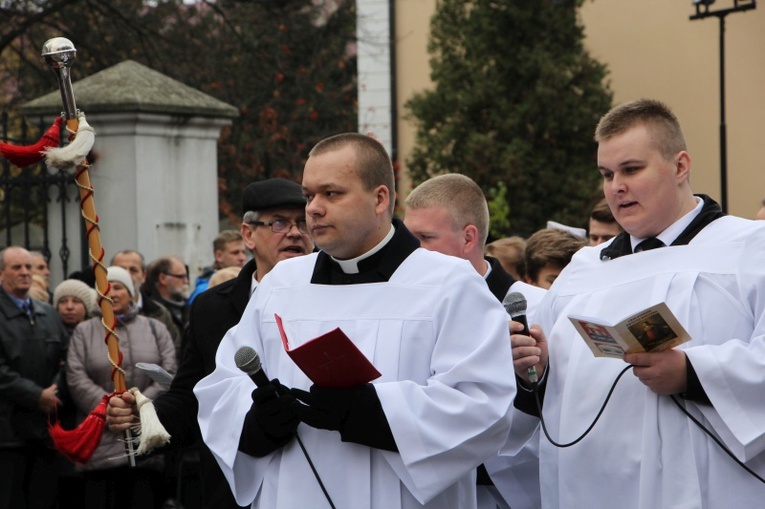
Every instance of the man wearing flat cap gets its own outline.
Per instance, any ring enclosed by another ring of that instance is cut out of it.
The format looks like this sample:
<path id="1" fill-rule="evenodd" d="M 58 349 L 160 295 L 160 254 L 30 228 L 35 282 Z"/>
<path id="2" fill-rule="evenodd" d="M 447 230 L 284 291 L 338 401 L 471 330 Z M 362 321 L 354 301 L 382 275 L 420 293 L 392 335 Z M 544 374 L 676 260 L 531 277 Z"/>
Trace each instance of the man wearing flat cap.
<path id="1" fill-rule="evenodd" d="M 254 257 L 243 267 L 237 278 L 220 284 L 200 294 L 192 303 L 189 326 L 184 334 L 184 353 L 179 370 L 169 390 L 153 402 L 161 422 L 170 434 L 172 447 L 184 446 L 194 443 L 199 435 L 197 420 L 198 403 L 192 391 L 196 383 L 215 369 L 215 353 L 225 333 L 239 321 L 250 297 L 263 277 L 281 260 L 308 254 L 313 250 L 313 243 L 307 232 L 305 213 L 306 200 L 299 185 L 286 179 L 276 178 L 250 184 L 244 191 L 242 201 L 243 219 L 241 231 L 244 242 Z M 205 445 L 200 446 L 200 479 L 202 483 L 202 506 L 208 508 L 238 508 L 216 461 Z M 138 418 L 135 414 L 134 398 L 127 391 L 122 397 L 112 397 L 107 413 L 107 422 L 113 431 L 121 431 L 133 425 Z"/>

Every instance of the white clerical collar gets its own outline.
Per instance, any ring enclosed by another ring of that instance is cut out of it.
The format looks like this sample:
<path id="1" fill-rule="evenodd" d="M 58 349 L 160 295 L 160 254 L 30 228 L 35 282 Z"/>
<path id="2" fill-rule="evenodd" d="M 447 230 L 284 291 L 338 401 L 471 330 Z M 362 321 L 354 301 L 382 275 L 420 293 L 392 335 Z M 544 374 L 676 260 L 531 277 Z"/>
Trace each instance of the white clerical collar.
<path id="1" fill-rule="evenodd" d="M 390 240 L 393 236 L 395 232 L 395 227 L 391 224 L 390 230 L 382 240 L 374 247 L 369 251 L 355 258 L 347 260 L 341 260 L 331 257 L 334 262 L 338 263 L 343 272 L 347 274 L 355 274 L 359 273 L 358 263 L 380 251 Z"/>
<path id="2" fill-rule="evenodd" d="M 671 225 L 658 235 L 656 238 L 662 241 L 666 247 L 671 245 L 680 235 L 685 229 L 699 214 L 703 207 L 703 201 L 701 198 L 694 196 L 697 204 L 692 210 Z M 633 252 L 636 246 L 645 239 L 636 237 L 631 235 L 630 239 Z"/>
<path id="3" fill-rule="evenodd" d="M 135 304 L 136 304 L 136 308 L 140 311 L 142 309 L 143 305 L 143 300 L 142 293 L 139 291 L 137 292 L 138 298 Z"/>
<path id="4" fill-rule="evenodd" d="M 256 277 L 257 275 L 257 270 L 253 272 L 253 273 L 251 281 L 250 294 L 251 297 L 252 295 L 256 289 L 259 283 L 259 282 Z"/>

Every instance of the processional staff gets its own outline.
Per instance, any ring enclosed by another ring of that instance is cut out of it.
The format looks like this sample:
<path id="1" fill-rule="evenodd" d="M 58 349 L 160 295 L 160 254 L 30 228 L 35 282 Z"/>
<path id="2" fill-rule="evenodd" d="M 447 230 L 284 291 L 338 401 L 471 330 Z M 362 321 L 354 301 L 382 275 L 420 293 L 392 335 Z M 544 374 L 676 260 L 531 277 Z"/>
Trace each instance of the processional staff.
<path id="1" fill-rule="evenodd" d="M 43 46 L 42 55 L 56 73 L 64 109 L 63 115 L 71 138 L 70 144 L 63 148 L 55 148 L 46 150 L 46 163 L 57 168 L 75 168 L 75 180 L 79 191 L 82 216 L 86 224 L 86 232 L 96 283 L 108 351 L 108 360 L 112 367 L 113 394 L 120 394 L 127 390 L 119 345 L 119 337 L 116 332 L 117 322 L 113 309 L 113 302 L 109 296 L 110 285 L 107 278 L 107 271 L 104 264 L 105 252 L 100 240 L 100 229 L 94 203 L 94 190 L 90 182 L 86 157 L 93 145 L 95 136 L 93 129 L 87 124 L 84 114 L 77 110 L 71 82 L 70 69 L 77 52 L 71 41 L 61 36 L 48 40 Z M 103 432 L 107 401 L 112 394 L 107 394 L 81 425 L 74 430 L 63 430 L 58 423 L 50 426 L 50 433 L 58 450 L 71 459 L 82 463 L 87 462 L 100 441 Z M 152 435 L 142 437 L 142 442 L 148 439 L 165 443 L 171 438 L 158 422 L 152 405 L 142 404 L 148 401 L 136 389 L 132 389 L 141 408 L 142 433 Z M 128 429 L 125 433 L 126 449 L 131 465 L 135 465 L 134 437 Z"/>

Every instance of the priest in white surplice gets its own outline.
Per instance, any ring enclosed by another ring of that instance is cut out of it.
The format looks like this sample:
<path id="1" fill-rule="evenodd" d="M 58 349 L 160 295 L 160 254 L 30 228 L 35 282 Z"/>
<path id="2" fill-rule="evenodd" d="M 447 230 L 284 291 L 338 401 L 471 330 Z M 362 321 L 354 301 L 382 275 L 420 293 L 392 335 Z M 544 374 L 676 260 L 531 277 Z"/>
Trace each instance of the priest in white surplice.
<path id="1" fill-rule="evenodd" d="M 419 248 L 419 242 L 392 215 L 394 195 L 392 165 L 383 147 L 371 137 L 346 133 L 322 141 L 312 150 L 304 169 L 303 184 L 308 226 L 320 253 L 281 262 L 261 282 L 240 323 L 226 335 L 216 355 L 216 371 L 196 385 L 200 426 L 204 440 L 215 455 L 239 503 L 255 500 L 253 508 L 330 508 L 294 436 L 300 436 L 336 508 L 474 508 L 476 503 L 475 468 L 500 448 L 507 436 L 515 387 L 505 311 L 468 262 Z M 273 315 L 281 315 L 293 347 L 339 326 L 383 375 L 372 383 L 345 390 L 315 387 L 285 353 Z M 255 390 L 253 382 L 234 366 L 234 353 L 245 344 L 259 352 L 267 376 L 275 378 L 273 385 Z"/>
<path id="2" fill-rule="evenodd" d="M 694 508 L 761 507 L 765 498 L 765 485 L 738 465 L 673 403 L 672 396 L 751 469 L 765 477 L 765 224 L 724 215 L 717 204 L 705 196 L 693 196 L 689 183 L 691 163 L 677 119 L 665 105 L 655 101 L 641 100 L 616 107 L 601 120 L 597 130 L 598 160 L 605 196 L 624 232 L 606 246 L 588 247 L 578 252 L 542 301 L 531 336 L 512 335 L 516 373 L 528 383 L 527 368 L 535 363 L 540 374 L 547 368 L 543 382 L 543 416 L 553 440 L 563 443 L 576 439 L 594 419 L 618 373 L 629 364 L 636 366 L 621 379 L 599 422 L 581 442 L 568 448 L 556 448 L 542 435 L 540 445 L 540 471 L 543 508 Z M 626 355 L 623 360 L 594 357 L 567 318 L 572 313 L 616 321 L 658 302 L 666 302 L 693 339 L 671 351 Z M 525 410 L 513 416 L 514 431 L 538 432 L 535 403 L 529 392 L 520 388 L 515 406 Z M 511 433 L 505 452 L 518 447 L 522 434 Z"/>

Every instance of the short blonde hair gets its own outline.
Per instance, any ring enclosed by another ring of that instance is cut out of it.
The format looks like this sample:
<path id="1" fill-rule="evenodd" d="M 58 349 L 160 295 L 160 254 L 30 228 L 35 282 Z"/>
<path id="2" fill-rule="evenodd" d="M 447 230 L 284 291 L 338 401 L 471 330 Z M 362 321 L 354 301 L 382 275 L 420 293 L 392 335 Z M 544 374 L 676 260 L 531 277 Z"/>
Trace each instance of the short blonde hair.
<path id="1" fill-rule="evenodd" d="M 210 278 L 208 284 L 208 289 L 226 281 L 236 278 L 241 270 L 241 268 L 237 266 L 231 266 L 216 270 Z"/>
<path id="2" fill-rule="evenodd" d="M 639 125 L 645 126 L 649 131 L 654 146 L 666 160 L 670 160 L 677 152 L 688 150 L 678 119 L 667 105 L 657 100 L 645 99 L 640 99 L 616 106 L 603 116 L 596 127 L 595 136 L 595 141 L 599 143 L 621 134 Z"/>
<path id="3" fill-rule="evenodd" d="M 440 206 L 446 208 L 451 218 L 455 230 L 461 229 L 468 225 L 476 226 L 482 249 L 488 237 L 489 219 L 489 213 L 487 201 L 481 188 L 470 178 L 462 174 L 452 173 L 437 176 L 427 180 L 411 191 L 406 200 L 406 206 L 410 209 L 419 209 Z"/>

